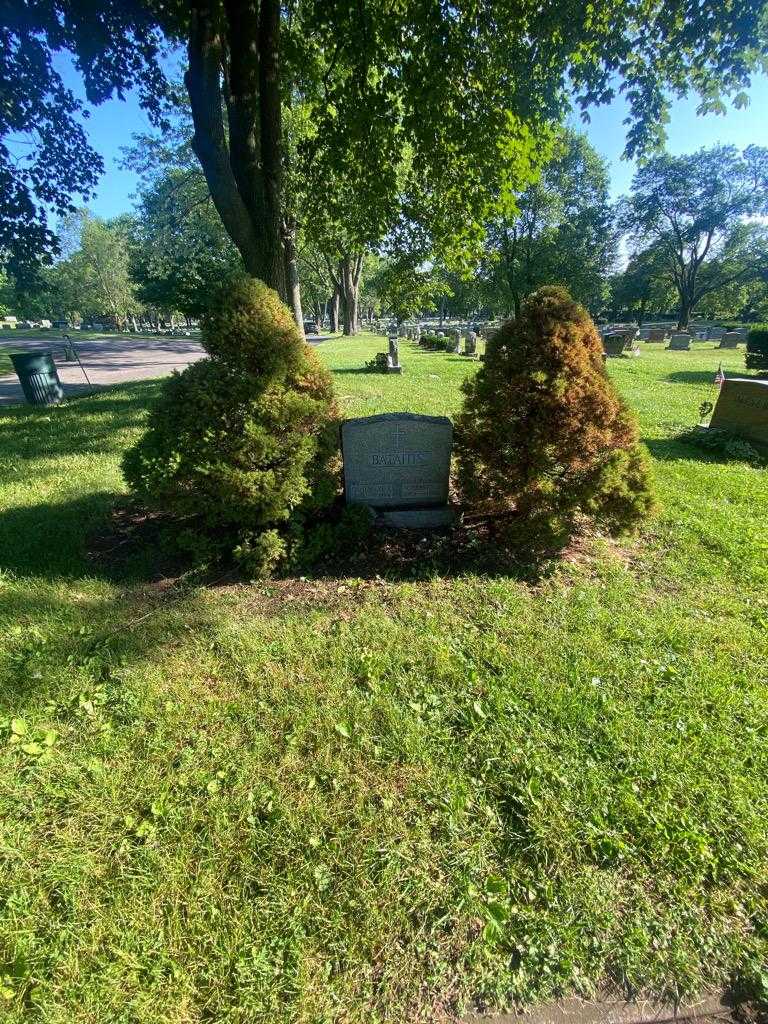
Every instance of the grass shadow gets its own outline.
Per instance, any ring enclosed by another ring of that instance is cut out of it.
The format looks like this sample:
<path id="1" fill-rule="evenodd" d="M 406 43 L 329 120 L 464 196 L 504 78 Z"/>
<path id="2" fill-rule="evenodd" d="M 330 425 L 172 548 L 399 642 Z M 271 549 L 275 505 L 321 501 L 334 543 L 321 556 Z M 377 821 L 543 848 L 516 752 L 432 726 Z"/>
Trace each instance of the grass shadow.
<path id="1" fill-rule="evenodd" d="M 348 367 L 344 368 L 333 368 L 331 371 L 333 375 L 351 374 L 358 375 L 364 374 L 386 376 L 386 373 L 378 369 L 370 369 L 366 367 Z"/>
<path id="2" fill-rule="evenodd" d="M 588 546 L 588 540 L 582 537 L 556 547 L 534 549 L 530 543 L 521 542 L 505 544 L 496 536 L 487 522 L 469 525 L 460 523 L 449 529 L 428 530 L 373 527 L 363 542 L 337 551 L 312 564 L 281 575 L 284 580 L 301 572 L 301 578 L 334 583 L 350 579 L 359 580 L 420 583 L 439 578 L 457 578 L 467 576 L 502 577 L 532 584 L 538 583 L 560 564 L 567 549 L 571 551 Z"/>
<path id="3" fill-rule="evenodd" d="M 665 382 L 692 385 L 713 385 L 715 374 L 712 370 L 697 371 L 691 370 L 685 371 L 677 371 L 669 374 L 664 377 Z"/>
<path id="4" fill-rule="evenodd" d="M 708 445 L 681 436 L 659 439 L 643 440 L 652 456 L 660 461 L 672 462 L 677 461 L 696 461 L 713 464 L 743 464 L 762 467 L 768 462 L 768 458 L 762 449 L 735 436 L 726 435 L 721 443 Z"/>
<path id="5" fill-rule="evenodd" d="M 122 451 L 125 445 L 122 432 L 139 426 L 145 417 L 148 409 L 159 394 L 162 381 L 152 380 L 107 389 L 91 397 L 85 397 L 53 407 L 37 408 L 26 406 L 11 406 L 0 409 L 0 456 L 4 459 L 25 459 L 54 458 L 91 452 L 101 455 L 113 451 Z"/>
<path id="6" fill-rule="evenodd" d="M 98 491 L 67 501 L 38 503 L 14 507 L 0 513 L 0 570 L 21 577 L 36 577 L 52 582 L 87 577 L 95 577 L 122 583 L 154 581 L 176 575 L 188 567 L 169 551 L 163 541 L 161 527 L 148 516 L 136 517 L 134 523 L 115 529 L 115 519 L 124 520 L 128 514 L 127 498 L 111 492 Z"/>
<path id="7" fill-rule="evenodd" d="M 678 437 L 670 437 L 659 439 L 644 439 L 643 442 L 654 459 L 662 461 L 688 461 L 692 459 L 707 462 L 714 462 L 721 461 L 712 452 L 708 452 Z"/>
<path id="8" fill-rule="evenodd" d="M 668 382 L 674 383 L 696 385 L 714 385 L 716 371 L 709 370 L 699 371 L 689 370 L 687 371 L 677 371 L 666 375 L 663 379 Z M 732 376 L 736 375 L 748 378 L 752 377 L 749 371 L 745 369 L 736 371 L 730 370 L 725 370 L 726 374 Z M 752 379 L 760 380 L 760 376 L 756 376 Z"/>

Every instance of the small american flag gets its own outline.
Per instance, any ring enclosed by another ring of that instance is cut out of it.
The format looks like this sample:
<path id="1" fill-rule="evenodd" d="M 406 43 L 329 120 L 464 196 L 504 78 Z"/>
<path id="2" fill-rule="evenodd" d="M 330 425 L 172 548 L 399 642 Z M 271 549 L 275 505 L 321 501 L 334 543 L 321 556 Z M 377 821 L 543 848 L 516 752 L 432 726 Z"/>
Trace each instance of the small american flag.
<path id="1" fill-rule="evenodd" d="M 722 363 L 720 363 L 718 367 L 717 373 L 715 377 L 714 384 L 721 390 L 722 386 L 726 379 L 722 369 Z"/>

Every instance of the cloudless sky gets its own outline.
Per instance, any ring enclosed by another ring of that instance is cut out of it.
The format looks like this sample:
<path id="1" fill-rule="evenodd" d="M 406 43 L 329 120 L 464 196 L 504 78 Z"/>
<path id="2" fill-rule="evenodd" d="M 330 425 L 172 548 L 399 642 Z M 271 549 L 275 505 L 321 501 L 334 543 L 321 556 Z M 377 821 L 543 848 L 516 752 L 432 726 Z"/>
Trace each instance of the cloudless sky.
<path id="1" fill-rule="evenodd" d="M 747 109 L 737 110 L 729 106 L 726 115 L 696 116 L 697 96 L 674 102 L 668 132 L 668 150 L 678 154 L 721 143 L 743 148 L 752 143 L 768 146 L 768 76 L 756 76 L 748 93 L 751 101 Z M 141 110 L 135 93 L 130 93 L 124 101 L 115 99 L 92 109 L 86 127 L 92 145 L 105 160 L 105 173 L 99 185 L 97 196 L 88 206 L 101 217 L 111 217 L 132 208 L 131 194 L 137 188 L 137 178 L 133 173 L 120 168 L 120 147 L 130 144 L 132 133 L 148 131 L 150 127 L 146 114 Z M 594 147 L 609 161 L 612 184 L 612 199 L 627 193 L 634 169 L 633 163 L 621 159 L 627 128 L 622 124 L 628 108 L 620 96 L 609 105 L 591 110 L 591 124 L 583 125 L 575 114 L 571 123 L 587 134 Z M 69 61 L 62 58 L 56 61 L 66 82 L 78 96 L 84 96 L 79 79 Z"/>
<path id="2" fill-rule="evenodd" d="M 699 99 L 696 95 L 672 103 L 670 122 L 667 126 L 667 150 L 677 155 L 720 144 L 734 145 L 741 150 L 751 144 L 768 145 L 768 76 L 756 76 L 747 94 L 750 98 L 749 106 L 740 110 L 728 105 L 726 115 L 709 114 L 702 116 L 695 114 Z M 617 97 L 610 105 L 590 109 L 591 122 L 585 126 L 576 115 L 572 117 L 571 124 L 586 133 L 592 144 L 609 162 L 613 199 L 629 191 L 635 163 L 621 159 L 625 143 L 626 127 L 623 123 L 629 109 L 622 97 Z"/>

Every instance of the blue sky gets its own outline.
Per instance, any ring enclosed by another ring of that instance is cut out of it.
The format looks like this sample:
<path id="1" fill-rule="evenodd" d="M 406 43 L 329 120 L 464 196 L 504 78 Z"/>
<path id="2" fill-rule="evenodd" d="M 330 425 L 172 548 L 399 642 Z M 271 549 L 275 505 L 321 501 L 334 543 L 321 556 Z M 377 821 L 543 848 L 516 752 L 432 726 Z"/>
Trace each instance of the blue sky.
<path id="1" fill-rule="evenodd" d="M 696 97 L 674 102 L 668 129 L 668 149 L 674 153 L 683 153 L 719 143 L 734 144 L 741 149 L 752 143 L 768 145 L 768 76 L 756 77 L 749 92 L 751 103 L 746 109 L 738 110 L 729 107 L 726 116 L 696 116 Z M 113 100 L 91 110 L 86 129 L 93 146 L 104 157 L 106 170 L 98 189 L 97 197 L 89 205 L 98 216 L 110 217 L 132 208 L 131 195 L 138 182 L 133 172 L 120 169 L 120 147 L 130 143 L 132 133 L 149 129 L 149 123 L 134 94 L 129 94 L 125 101 Z M 587 134 L 595 148 L 610 162 L 613 199 L 625 193 L 631 182 L 633 164 L 621 159 L 626 129 L 622 123 L 627 113 L 626 105 L 620 97 L 608 106 L 591 109 L 591 124 L 584 126 L 575 117 L 572 122 Z M 83 95 L 78 78 L 69 62 L 58 62 L 67 83 L 79 95 Z"/>
<path id="2" fill-rule="evenodd" d="M 725 115 L 697 115 L 698 96 L 674 101 L 671 111 L 671 120 L 667 128 L 667 149 L 676 155 L 719 144 L 731 144 L 741 149 L 751 144 L 768 145 L 768 76 L 755 76 L 751 87 L 747 92 L 750 98 L 749 107 L 739 110 L 729 106 Z M 629 190 L 635 164 L 621 159 L 625 141 L 626 127 L 623 123 L 629 108 L 620 96 L 612 104 L 590 109 L 591 122 L 584 126 L 575 116 L 572 123 L 586 133 L 593 145 L 609 161 L 613 199 Z"/>

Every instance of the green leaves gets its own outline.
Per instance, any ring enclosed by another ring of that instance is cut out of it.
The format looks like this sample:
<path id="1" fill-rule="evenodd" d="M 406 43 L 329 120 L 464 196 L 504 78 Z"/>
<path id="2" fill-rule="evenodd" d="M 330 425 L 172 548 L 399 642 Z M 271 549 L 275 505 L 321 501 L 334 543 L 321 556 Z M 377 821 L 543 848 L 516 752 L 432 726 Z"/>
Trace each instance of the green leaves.
<path id="1" fill-rule="evenodd" d="M 24 719 L 16 717 L 6 721 L 9 745 L 13 747 L 31 759 L 36 759 L 50 754 L 51 749 L 58 739 L 58 731 L 42 726 L 32 726 Z"/>
<path id="2" fill-rule="evenodd" d="M 329 888 L 332 880 L 332 874 L 330 868 L 325 863 L 319 863 L 313 870 L 313 879 L 318 890 L 322 892 Z"/>

